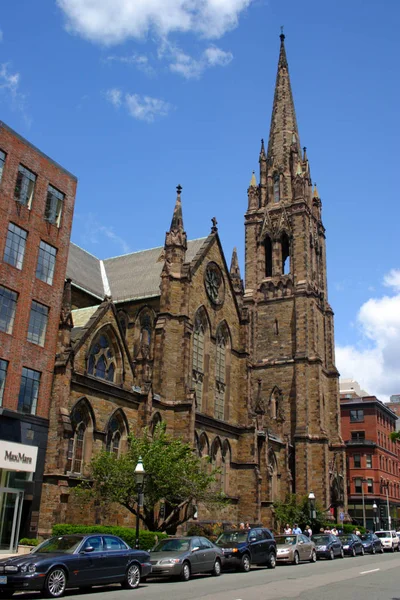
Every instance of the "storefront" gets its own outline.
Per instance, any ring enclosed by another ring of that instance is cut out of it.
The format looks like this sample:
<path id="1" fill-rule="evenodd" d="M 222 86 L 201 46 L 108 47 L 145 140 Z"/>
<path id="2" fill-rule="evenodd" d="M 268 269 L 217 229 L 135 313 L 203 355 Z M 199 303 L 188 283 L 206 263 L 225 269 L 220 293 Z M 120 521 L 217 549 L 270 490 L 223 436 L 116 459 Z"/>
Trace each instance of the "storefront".
<path id="1" fill-rule="evenodd" d="M 24 494 L 28 483 L 32 481 L 37 462 L 38 448 L 34 446 L 30 446 L 18 443 L 0 440 L 0 552 L 12 552 L 16 550 L 18 543 L 21 524 L 21 519 L 24 502 Z"/>

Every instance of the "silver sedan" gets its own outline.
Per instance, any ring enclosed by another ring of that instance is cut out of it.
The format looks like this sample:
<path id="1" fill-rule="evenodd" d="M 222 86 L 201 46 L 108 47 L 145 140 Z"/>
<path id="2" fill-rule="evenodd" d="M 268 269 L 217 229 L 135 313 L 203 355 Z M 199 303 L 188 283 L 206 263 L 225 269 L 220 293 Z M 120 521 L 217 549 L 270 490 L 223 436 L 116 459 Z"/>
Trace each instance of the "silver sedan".
<path id="1" fill-rule="evenodd" d="M 306 536 L 302 534 L 292 534 L 288 535 L 279 535 L 275 536 L 277 547 L 277 561 L 289 563 L 297 565 L 300 561 L 304 560 L 305 561 L 316 562 L 317 558 L 314 541 L 312 541 Z"/>
<path id="2" fill-rule="evenodd" d="M 220 575 L 223 562 L 223 553 L 221 549 L 204 537 L 197 536 L 193 537 L 170 538 L 162 540 L 156 545 L 150 553 L 150 562 L 152 566 L 152 571 L 151 576 L 178 577 L 184 581 L 188 581 L 192 574 L 208 572 L 216 576 Z"/>

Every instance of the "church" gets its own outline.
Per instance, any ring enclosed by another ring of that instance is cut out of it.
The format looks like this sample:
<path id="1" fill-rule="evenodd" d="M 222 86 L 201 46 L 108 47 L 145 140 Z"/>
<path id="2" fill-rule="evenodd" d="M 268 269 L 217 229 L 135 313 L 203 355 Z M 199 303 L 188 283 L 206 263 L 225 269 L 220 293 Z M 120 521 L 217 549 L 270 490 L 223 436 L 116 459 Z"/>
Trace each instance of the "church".
<path id="1" fill-rule="evenodd" d="M 217 516 L 198 506 L 198 521 L 252 522 L 275 527 L 273 503 L 293 492 L 303 496 L 313 492 L 319 505 L 335 516 L 347 506 L 344 445 L 340 434 L 339 375 L 335 366 L 333 312 L 327 298 L 326 241 L 318 190 L 312 183 L 306 149 L 301 149 L 284 41 L 281 33 L 279 59 L 268 144 L 260 143 L 258 184 L 254 172 L 250 182 L 245 217 L 245 270 L 243 282 L 235 249 L 228 267 L 214 218 L 209 235 L 191 241 L 185 232 L 182 189 L 179 185 L 170 226 L 160 247 L 102 260 L 71 243 L 59 330 L 51 403 L 49 432 L 39 520 L 39 534 L 48 535 L 54 523 L 92 523 L 101 521 L 94 508 L 82 514 L 71 491 L 86 474 L 91 457 L 103 449 L 116 454 L 124 452 L 129 435 L 165 422 L 167 431 L 188 441 L 200 456 L 208 455 L 212 463 L 221 469 L 220 485 L 230 502 Z M 119 506 L 111 524 L 132 525 L 131 515 Z"/>

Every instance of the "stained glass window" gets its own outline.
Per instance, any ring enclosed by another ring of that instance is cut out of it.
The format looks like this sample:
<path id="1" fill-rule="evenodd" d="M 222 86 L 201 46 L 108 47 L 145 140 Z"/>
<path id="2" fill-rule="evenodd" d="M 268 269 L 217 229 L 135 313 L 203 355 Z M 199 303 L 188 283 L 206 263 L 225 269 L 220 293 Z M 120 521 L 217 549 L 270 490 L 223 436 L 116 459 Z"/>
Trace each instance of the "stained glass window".
<path id="1" fill-rule="evenodd" d="M 97 377 L 114 383 L 116 371 L 115 357 L 111 348 L 109 340 L 105 334 L 101 334 L 93 344 L 90 351 L 88 359 L 88 374 L 93 375 Z"/>

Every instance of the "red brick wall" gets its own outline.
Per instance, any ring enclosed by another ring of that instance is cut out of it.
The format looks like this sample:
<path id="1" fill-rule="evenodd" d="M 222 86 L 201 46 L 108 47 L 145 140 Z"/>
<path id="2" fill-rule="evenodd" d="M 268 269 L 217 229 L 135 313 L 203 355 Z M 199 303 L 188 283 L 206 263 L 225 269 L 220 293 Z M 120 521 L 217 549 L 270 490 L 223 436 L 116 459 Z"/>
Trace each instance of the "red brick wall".
<path id="1" fill-rule="evenodd" d="M 0 149 L 7 154 L 2 178 L 0 184 L 0 283 L 18 293 L 18 299 L 12 336 L 0 331 L 0 358 L 9 361 L 6 384 L 3 399 L 3 406 L 13 410 L 17 409 L 22 367 L 26 367 L 42 372 L 36 414 L 42 417 L 48 417 L 58 326 L 68 253 L 77 181 L 76 178 L 10 130 L 0 122 Z M 10 221 L 28 232 L 22 271 L 4 262 L 3 258 L 8 226 Z M 32 299 L 49 307 L 48 323 L 44 347 L 26 341 Z M 37 175 L 31 209 L 16 202 L 14 196 L 18 167 L 20 163 Z M 40 241 L 42 240 L 57 249 L 56 263 L 53 281 L 51 286 L 35 277 Z M 49 183 L 65 194 L 60 227 L 49 223 L 44 220 L 47 189 Z"/>

